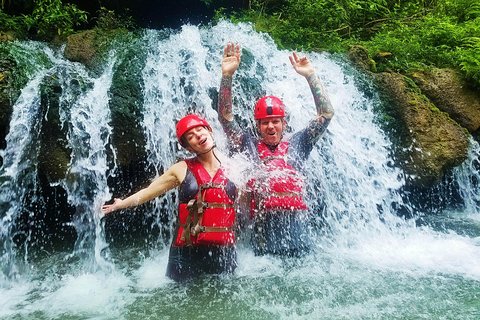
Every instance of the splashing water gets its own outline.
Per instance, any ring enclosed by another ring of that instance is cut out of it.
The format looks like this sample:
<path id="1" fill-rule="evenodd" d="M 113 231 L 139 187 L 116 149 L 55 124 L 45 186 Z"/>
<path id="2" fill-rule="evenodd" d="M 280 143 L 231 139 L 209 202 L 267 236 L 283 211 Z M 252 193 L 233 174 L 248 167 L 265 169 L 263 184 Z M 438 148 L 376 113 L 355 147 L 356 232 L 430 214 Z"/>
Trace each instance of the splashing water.
<path id="1" fill-rule="evenodd" d="M 110 116 L 108 91 L 111 85 L 115 58 L 112 53 L 103 74 L 95 79 L 90 79 L 86 71 L 75 65 L 69 65 L 63 66 L 71 69 L 78 76 L 92 82 L 91 89 L 80 95 L 76 94 L 77 87 L 70 88 L 67 84 L 71 77 L 62 78 L 64 83 L 62 91 L 60 116 L 64 125 L 68 126 L 68 145 L 72 152 L 68 171 L 65 178 L 61 183 L 67 192 L 69 203 L 77 209 L 72 223 L 77 231 L 77 238 L 74 248 L 73 255 L 82 255 L 81 259 L 87 263 L 92 272 L 99 268 L 111 270 L 112 266 L 109 262 L 106 251 L 107 247 L 104 237 L 103 227 L 99 212 L 101 206 L 109 195 L 107 183 L 107 176 L 108 166 L 106 156 L 106 149 L 112 129 L 109 124 Z"/>
<path id="2" fill-rule="evenodd" d="M 2 218 L 0 228 L 0 239 L 3 246 L 1 255 L 2 275 L 1 283 L 4 284 L 7 278 L 15 277 L 18 270 L 15 264 L 15 259 L 16 253 L 12 235 L 15 234 L 15 221 L 22 211 L 25 199 L 30 191 L 34 193 L 33 189 L 36 184 L 35 168 L 35 162 L 32 166 L 31 157 L 35 158 L 38 151 L 38 144 L 32 144 L 31 141 L 37 140 L 39 130 L 35 123 L 38 123 L 40 100 L 38 92 L 38 88 L 42 80 L 46 73 L 46 69 L 39 73 L 25 86 L 13 109 L 14 110 L 10 124 L 12 129 L 6 138 L 7 144 L 7 148 L 2 152 L 3 164 L 0 173 L 1 182 L 0 191 L 0 205 L 2 212 Z"/>
<path id="3" fill-rule="evenodd" d="M 454 174 L 464 201 L 469 233 L 425 226 L 419 227 L 412 221 L 400 218 L 394 213 L 397 205 L 407 206 L 400 193 L 404 183 L 402 172 L 391 164 L 389 140 L 375 124 L 374 108 L 379 99 L 364 95 L 357 85 L 351 67 L 330 55 L 307 53 L 324 83 L 335 108 L 335 115 L 326 134 L 314 149 L 305 166 L 309 193 L 308 202 L 314 214 L 321 218 L 324 229 L 319 234 L 315 252 L 303 258 L 256 257 L 251 251 L 248 241 L 239 242 L 239 267 L 233 276 L 204 277 L 186 284 L 176 284 L 164 276 L 169 251 L 162 245 L 148 253 L 127 245 L 121 254 L 107 260 L 107 268 L 72 267 L 71 262 L 62 255 L 53 255 L 37 265 L 38 273 L 23 275 L 11 286 L 0 289 L 0 317 L 132 319 L 145 318 L 173 318 L 284 319 L 288 318 L 355 319 L 459 319 L 477 319 L 480 315 L 480 268 L 478 164 L 479 144 L 472 141 L 469 158 Z M 218 149 L 225 152 L 227 144 L 217 119 L 213 91 L 217 89 L 220 81 L 220 60 L 224 44 L 229 41 L 238 42 L 243 48 L 242 63 L 234 79 L 234 107 L 241 124 L 252 126 L 251 109 L 256 98 L 265 93 L 279 96 L 285 101 L 292 131 L 301 130 L 315 114 L 314 103 L 306 81 L 291 69 L 287 52 L 278 50 L 271 39 L 254 31 L 249 25 L 221 22 L 211 27 L 185 26 L 177 32 L 146 30 L 143 38 L 148 55 L 142 72 L 144 90 L 143 123 L 150 163 L 161 172 L 180 158 L 189 155 L 178 150 L 174 130 L 174 122 L 191 110 L 203 114 L 212 126 Z M 105 67 L 104 76 L 87 80 L 93 84 L 80 100 L 64 95 L 64 105 L 81 104 L 64 115 L 63 120 L 69 127 L 69 139 L 73 151 L 69 172 L 82 183 L 66 186 L 72 204 L 87 213 L 84 217 L 93 217 L 101 201 L 108 197 L 104 151 L 110 129 L 108 125 L 108 90 L 114 62 Z M 247 181 L 252 167 L 239 157 L 224 163 L 233 180 L 240 186 Z M 86 245 L 81 226 L 90 222 L 76 220 L 79 236 L 76 249 L 94 257 L 98 245 Z M 165 208 L 173 220 L 177 205 L 169 194 L 156 202 L 155 215 Z M 94 124 L 81 110 L 97 107 L 98 118 Z M 101 240 L 103 236 L 89 229 L 86 234 Z M 447 212 L 438 219 L 445 219 L 453 213 Z M 48 277 L 42 270 L 50 270 Z"/>

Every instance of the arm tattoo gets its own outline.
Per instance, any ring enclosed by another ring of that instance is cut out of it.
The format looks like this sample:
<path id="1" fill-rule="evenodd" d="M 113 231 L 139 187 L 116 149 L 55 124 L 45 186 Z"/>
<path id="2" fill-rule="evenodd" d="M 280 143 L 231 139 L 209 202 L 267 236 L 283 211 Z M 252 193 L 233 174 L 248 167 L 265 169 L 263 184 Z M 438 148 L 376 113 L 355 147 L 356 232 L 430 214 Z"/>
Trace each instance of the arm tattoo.
<path id="1" fill-rule="evenodd" d="M 233 120 L 232 105 L 232 76 L 222 76 L 219 92 L 218 107 L 218 117 L 223 126 L 224 122 L 229 122 Z"/>
<path id="2" fill-rule="evenodd" d="M 241 140 L 241 130 L 238 125 L 234 120 L 232 108 L 232 76 L 222 76 L 219 92 L 218 103 L 218 118 L 228 139 L 233 145 L 238 146 Z"/>
<path id="3" fill-rule="evenodd" d="M 311 91 L 313 95 L 318 117 L 322 117 L 325 119 L 331 119 L 334 113 L 332 105 L 328 96 L 318 76 L 314 73 L 307 78 Z"/>
<path id="4" fill-rule="evenodd" d="M 331 119 L 326 118 L 322 117 L 320 117 L 316 119 L 311 121 L 308 126 L 306 132 L 309 140 L 310 139 L 313 143 L 313 144 L 317 142 L 322 135 L 326 130 L 331 120 Z"/>

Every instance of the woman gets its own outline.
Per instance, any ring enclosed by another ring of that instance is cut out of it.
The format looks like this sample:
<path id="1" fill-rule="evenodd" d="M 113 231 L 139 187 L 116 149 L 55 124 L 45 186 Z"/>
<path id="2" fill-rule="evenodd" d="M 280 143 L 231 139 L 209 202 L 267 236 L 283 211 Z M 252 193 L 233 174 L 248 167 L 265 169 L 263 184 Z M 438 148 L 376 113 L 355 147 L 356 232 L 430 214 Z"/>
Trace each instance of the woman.
<path id="1" fill-rule="evenodd" d="M 147 187 L 124 199 L 116 198 L 112 204 L 102 206 L 102 212 L 106 214 L 122 209 L 137 206 L 164 194 L 175 187 L 179 187 L 179 203 L 177 225 L 170 251 L 166 275 L 176 281 L 186 280 L 200 274 L 209 274 L 232 273 L 236 267 L 236 255 L 234 225 L 236 216 L 233 206 L 236 195 L 236 186 L 225 177 L 221 164 L 214 150 L 215 146 L 211 127 L 206 120 L 194 114 L 190 114 L 179 120 L 176 126 L 176 135 L 181 145 L 189 151 L 197 155 L 192 158 L 180 161 L 173 165 Z"/>

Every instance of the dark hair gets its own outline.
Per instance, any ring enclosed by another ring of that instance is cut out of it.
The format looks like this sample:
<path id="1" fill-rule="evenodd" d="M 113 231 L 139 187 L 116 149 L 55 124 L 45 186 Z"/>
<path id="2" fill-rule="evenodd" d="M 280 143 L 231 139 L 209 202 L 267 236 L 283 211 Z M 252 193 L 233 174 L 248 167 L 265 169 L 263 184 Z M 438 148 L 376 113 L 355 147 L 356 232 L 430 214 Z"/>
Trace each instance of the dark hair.
<path id="1" fill-rule="evenodd" d="M 185 148 L 189 145 L 187 140 L 185 136 L 186 135 L 181 135 L 183 136 L 179 139 L 181 140 L 179 141 L 181 146 Z"/>

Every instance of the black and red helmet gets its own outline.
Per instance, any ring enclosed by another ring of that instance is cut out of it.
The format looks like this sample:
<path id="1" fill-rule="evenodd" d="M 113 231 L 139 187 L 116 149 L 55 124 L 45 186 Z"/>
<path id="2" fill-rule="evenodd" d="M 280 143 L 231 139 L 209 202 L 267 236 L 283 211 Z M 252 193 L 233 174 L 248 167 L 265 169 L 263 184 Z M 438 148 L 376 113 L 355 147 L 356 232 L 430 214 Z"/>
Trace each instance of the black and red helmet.
<path id="1" fill-rule="evenodd" d="M 254 109 L 254 119 L 257 120 L 268 118 L 282 117 L 281 118 L 285 117 L 285 106 L 280 98 L 273 96 L 266 96 L 259 99 L 256 103 Z"/>

